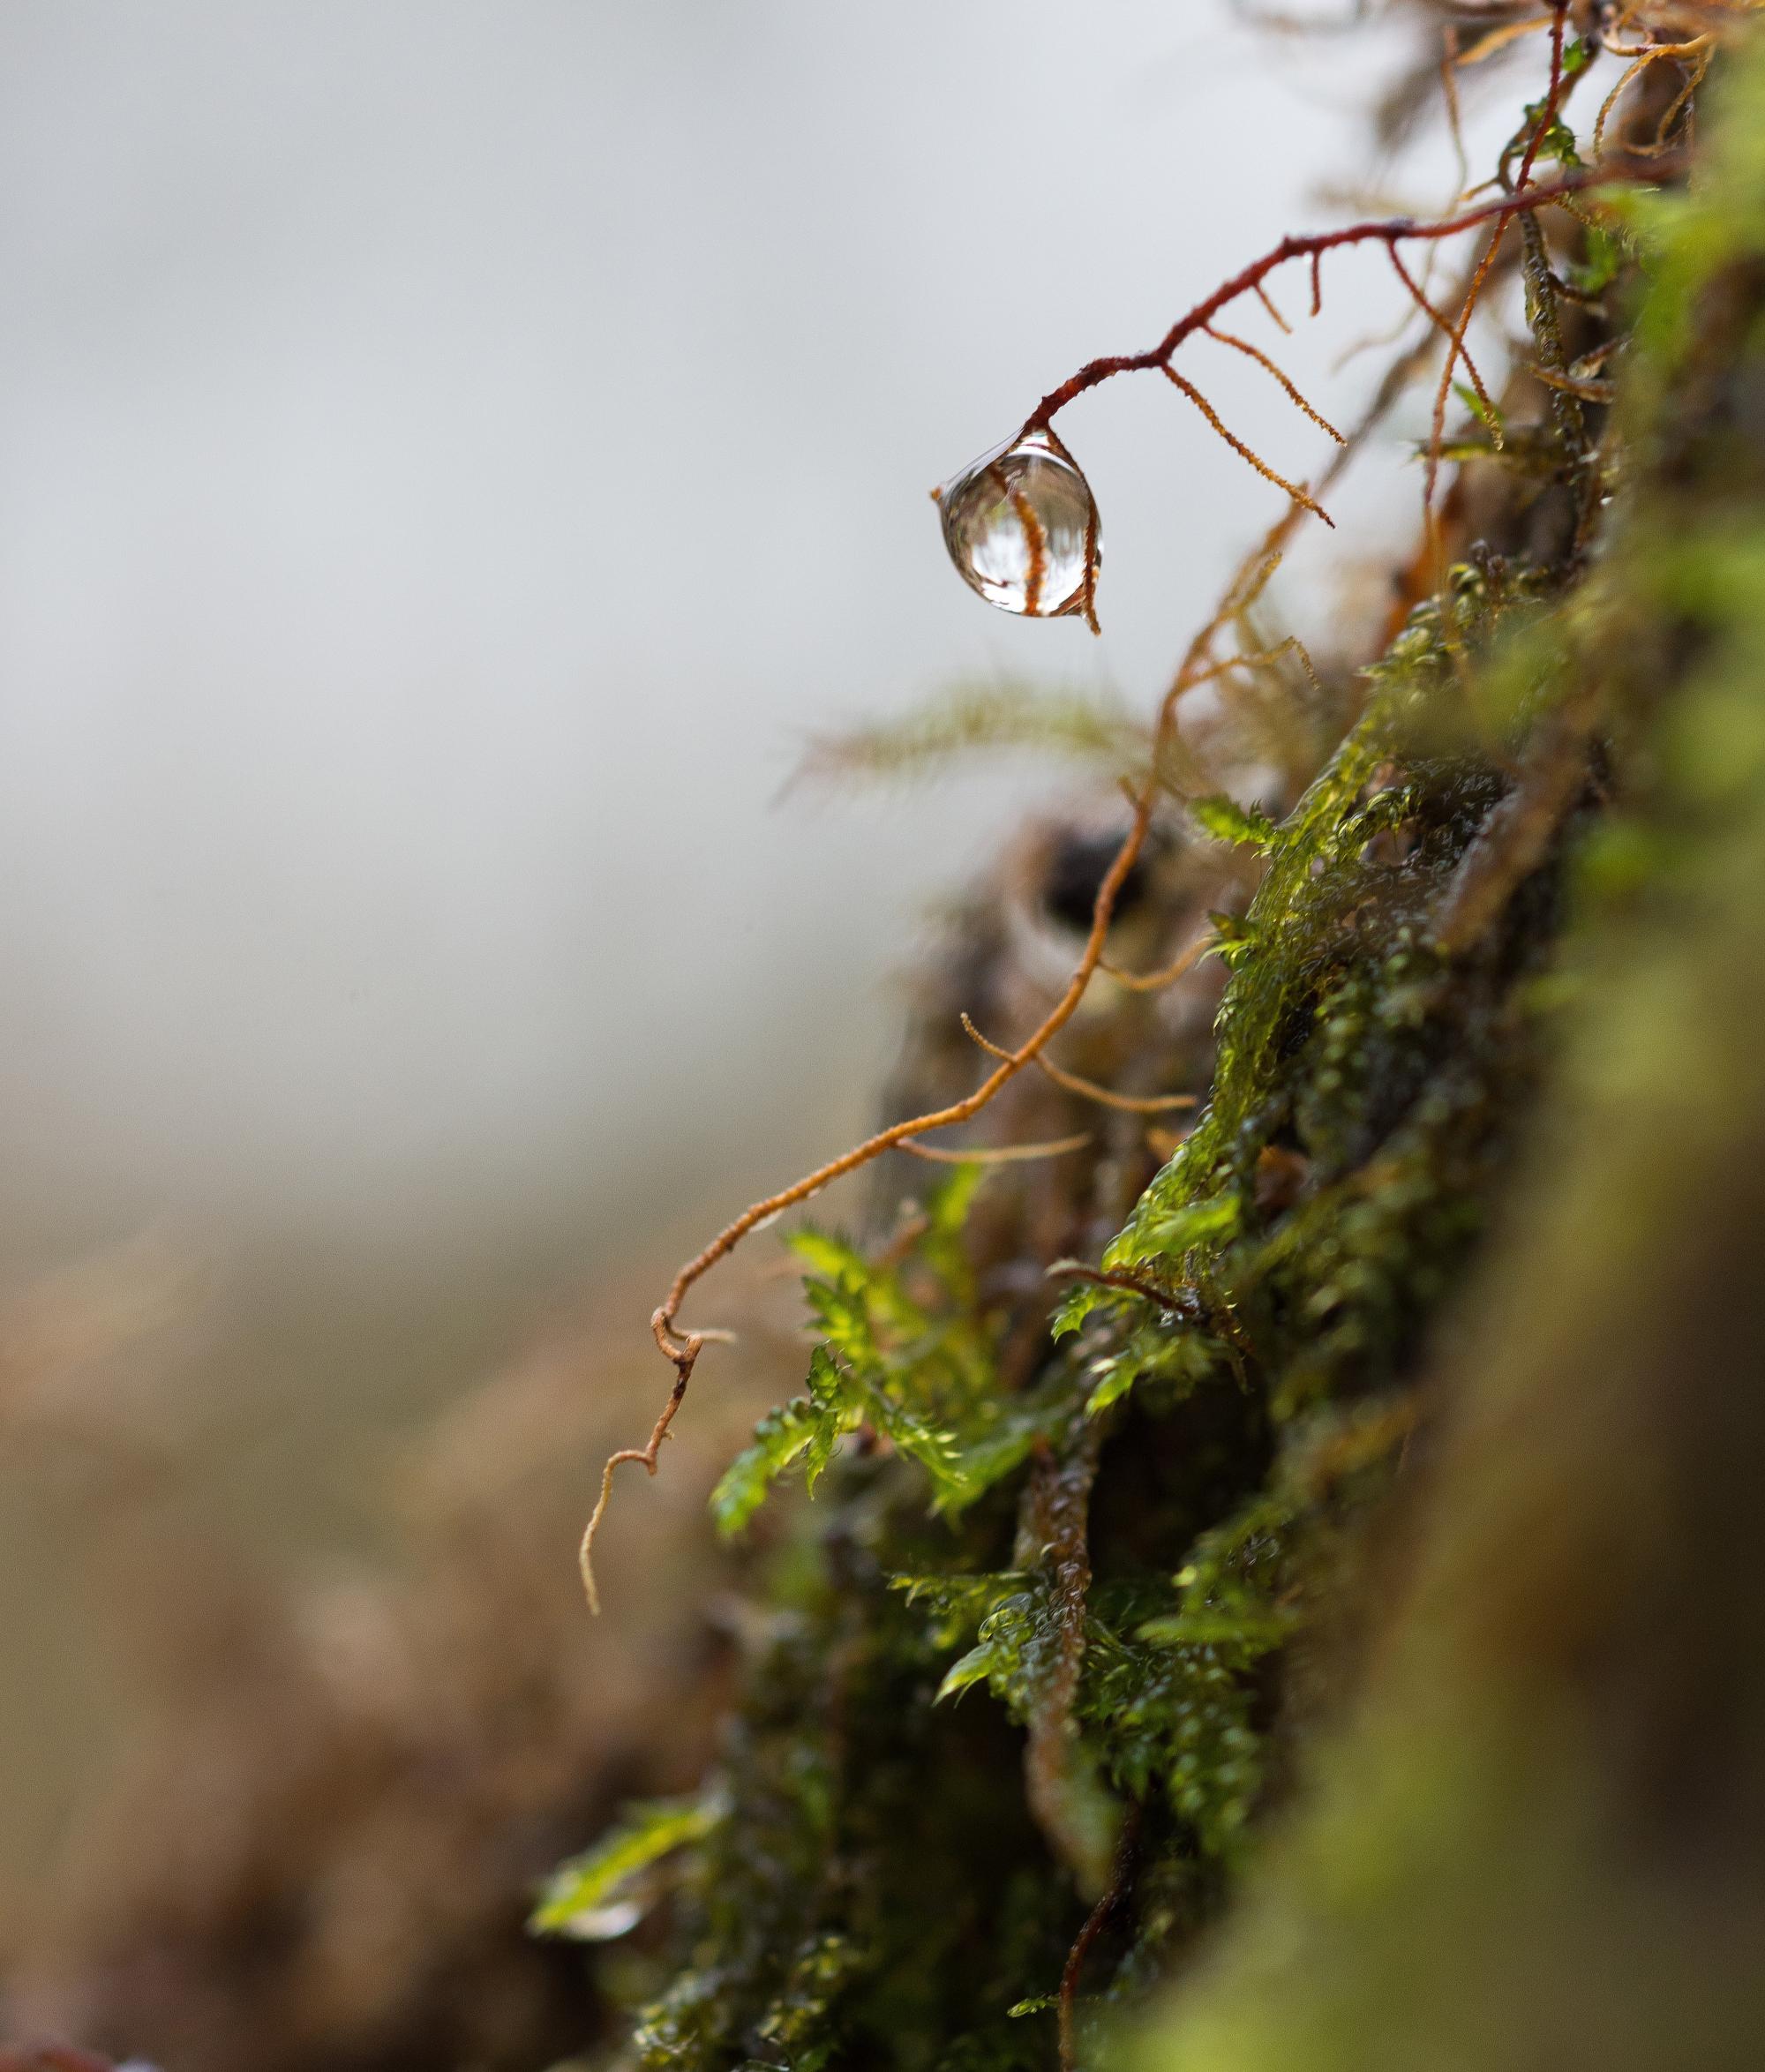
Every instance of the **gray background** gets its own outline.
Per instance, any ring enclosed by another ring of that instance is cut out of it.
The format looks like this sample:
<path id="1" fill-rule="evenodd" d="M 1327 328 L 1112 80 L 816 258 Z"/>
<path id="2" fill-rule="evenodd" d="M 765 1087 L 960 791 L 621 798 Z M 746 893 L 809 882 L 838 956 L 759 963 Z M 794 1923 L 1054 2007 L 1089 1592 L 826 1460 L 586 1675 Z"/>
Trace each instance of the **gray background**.
<path id="1" fill-rule="evenodd" d="M 1010 430 L 1043 390 L 1092 354 L 1148 344 L 1182 307 L 1296 222 L 1321 221 L 1311 187 L 1364 169 L 1364 83 L 1388 44 L 1271 46 L 1198 0 L 4 0 L 0 22 L 0 1272 L 8 1288 L 146 1229 L 201 1263 L 219 1294 L 184 1377 L 246 1420 L 207 1470 L 218 1502 L 309 1551 L 370 1530 L 356 1442 L 447 1397 L 563 1293 L 607 1282 L 832 1150 L 864 1120 L 899 1011 L 890 985 L 925 915 L 1045 776 L 774 808 L 806 730 L 901 708 L 956 676 L 1030 671 L 1153 700 L 1185 635 L 1279 503 L 1160 382 L 1117 382 L 1062 420 L 1103 508 L 1105 638 L 990 613 L 948 569 L 927 489 Z M 0 1473 L 0 1843 L 27 1855 L 51 1843 L 91 1692 L 64 1577 L 70 1520 L 26 1465 Z M 1399 309 L 1377 262 L 1343 261 L 1321 333 L 1291 355 L 1347 416 L 1378 357 L 1331 375 L 1333 355 Z M 1209 393 L 1280 466 L 1315 471 L 1323 442 L 1257 372 L 1210 348 Z M 1348 499 L 1375 530 L 1416 496 L 1394 439 Z M 1311 543 L 1286 596 L 1316 619 L 1342 567 Z"/>

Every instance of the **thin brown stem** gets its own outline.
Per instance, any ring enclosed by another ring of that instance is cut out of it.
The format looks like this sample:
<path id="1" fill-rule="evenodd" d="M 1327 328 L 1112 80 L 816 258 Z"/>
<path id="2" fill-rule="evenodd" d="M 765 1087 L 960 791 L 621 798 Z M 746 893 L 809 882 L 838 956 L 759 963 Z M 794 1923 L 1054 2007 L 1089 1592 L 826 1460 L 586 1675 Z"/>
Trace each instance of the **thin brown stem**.
<path id="1" fill-rule="evenodd" d="M 1443 30 L 1440 79 L 1457 172 L 1457 193 L 1461 196 L 1469 180 L 1469 164 L 1464 139 L 1461 106 L 1455 76 L 1459 59 L 1458 31 L 1453 24 L 1446 24 Z"/>
<path id="2" fill-rule="evenodd" d="M 1142 1804 L 1137 1800 L 1130 1805 L 1120 1836 L 1109 1887 L 1097 1902 L 1075 1940 L 1063 1967 L 1056 2003 L 1060 2072 L 1077 2072 L 1075 2004 L 1085 1960 L 1097 1939 L 1125 1900 L 1132 1882 L 1143 1813 Z"/>
<path id="3" fill-rule="evenodd" d="M 1116 982 L 1130 990 L 1137 992 L 1153 992 L 1164 989 L 1188 973 L 1218 944 L 1218 935 L 1210 928 L 1200 935 L 1170 964 L 1150 973 L 1136 974 L 1107 964 L 1100 967 Z"/>
<path id="4" fill-rule="evenodd" d="M 1231 432 L 1200 391 L 1172 366 L 1167 365 L 1161 370 L 1169 380 L 1197 406 L 1213 431 L 1258 473 L 1283 490 L 1294 501 L 1333 528 L 1333 521 L 1302 486 L 1292 484 L 1266 462 L 1248 445 Z"/>
<path id="5" fill-rule="evenodd" d="M 1346 444 L 1342 435 L 1310 402 L 1273 359 L 1253 343 L 1210 324 L 1205 327 L 1207 335 L 1250 357 L 1264 367 L 1281 387 L 1294 403 L 1339 445 Z"/>
<path id="6" fill-rule="evenodd" d="M 678 1311 L 688 1291 L 752 1230 L 910 1138 L 966 1122 L 984 1108 L 1003 1085 L 1030 1064 L 1077 1010 L 1101 957 L 1117 897 L 1145 842 L 1157 792 L 1155 781 L 1149 777 L 1138 795 L 1129 832 L 1098 890 L 1090 933 L 1069 984 L 1037 1029 L 967 1096 L 941 1109 L 895 1122 L 772 1196 L 751 1205 L 680 1269 L 651 1321 L 656 1343 L 677 1371 L 669 1402 L 644 1448 L 623 1449 L 610 1457 L 604 1470 L 600 1495 L 582 1539 L 579 1560 L 590 1607 L 599 1608 L 592 1562 L 594 1542 L 607 1508 L 614 1468 L 624 1460 L 638 1460 L 654 1475 L 657 1450 L 681 1403 L 706 1334 L 677 1329 Z"/>
<path id="7" fill-rule="evenodd" d="M 696 1358 L 705 1341 L 704 1334 L 689 1335 L 677 1347 L 668 1342 L 671 1336 L 658 1310 L 651 1324 L 659 1348 L 676 1367 L 676 1378 L 669 1397 L 643 1447 L 616 1450 L 605 1463 L 598 1498 L 584 1532 L 579 1551 L 579 1567 L 590 1610 L 598 1614 L 599 1598 L 592 1562 L 593 1543 L 610 1500 L 613 1475 L 618 1466 L 627 1461 L 642 1462 L 650 1476 L 656 1475 L 659 1449 L 684 1399 Z"/>
<path id="8" fill-rule="evenodd" d="M 1168 1291 L 1126 1269 L 1099 1270 L 1076 1260 L 1057 1260 L 1047 1269 L 1048 1277 L 1081 1280 L 1096 1286 L 1137 1295 L 1171 1315 L 1191 1319 L 1199 1302 L 1193 1290 Z"/>
<path id="9" fill-rule="evenodd" d="M 1363 221 L 1323 232 L 1288 237 L 1230 278 L 1175 321 L 1156 346 L 1138 353 L 1102 357 L 1090 361 L 1044 396 L 1022 425 L 1024 432 L 1046 428 L 1058 413 L 1082 394 L 1122 373 L 1160 371 L 1178 347 L 1234 303 L 1264 285 L 1281 266 L 1369 242 L 1389 244 L 1448 237 L 1486 224 L 1504 224 L 1516 216 L 1601 187 L 1664 177 L 1669 168 L 1589 167 L 1539 187 L 1521 187 L 1448 217 L 1427 223 L 1407 216 Z"/>
<path id="10" fill-rule="evenodd" d="M 1551 16 L 1541 14 L 1536 18 L 1506 25 L 1490 31 L 1458 58 L 1457 64 L 1467 67 L 1480 64 L 1517 39 L 1551 26 Z"/>
<path id="11" fill-rule="evenodd" d="M 1456 319 L 1448 330 L 1449 346 L 1437 387 L 1431 420 L 1423 496 L 1423 514 L 1431 513 L 1454 364 L 1460 357 L 1476 380 L 1465 345 L 1466 334 L 1509 222 L 1519 212 L 1496 213 L 1496 224 Z M 1564 84 L 1564 41 L 1569 0 L 1556 0 L 1551 11 L 1550 78 L 1545 99 L 1524 150 L 1510 201 L 1526 191 L 1537 153 L 1556 120 Z M 1618 176 L 1616 169 L 1604 174 L 1606 179 Z M 1478 394 L 1483 396 L 1481 382 L 1476 382 Z"/>
<path id="12" fill-rule="evenodd" d="M 1278 328 L 1285 334 L 1291 335 L 1292 327 L 1275 304 L 1264 283 L 1260 282 L 1253 284 L 1253 291 Z"/>
<path id="13" fill-rule="evenodd" d="M 910 1139 L 902 1142 L 898 1149 L 934 1163 L 996 1165 L 1062 1155 L 1087 1147 L 1093 1140 L 1089 1132 L 1079 1132 L 1059 1139 L 997 1147 L 962 1149 L 925 1145 Z"/>
<path id="14" fill-rule="evenodd" d="M 1040 1569 L 1048 1582 L 1048 1646 L 1039 1648 L 1030 1683 L 1024 1758 L 1025 1795 L 1031 1813 L 1055 1856 L 1074 1873 L 1082 1891 L 1100 1891 L 1110 1882 L 1108 1844 L 1100 1828 L 1109 1805 L 1085 1758 L 1075 1718 L 1086 1643 L 1085 1610 L 1092 1573 L 1088 1546 L 1090 1503 L 1108 1419 L 1079 1415 L 1059 1458 L 1045 1441 L 1036 1453 L 1019 1505 L 1014 1566 Z"/>
<path id="15" fill-rule="evenodd" d="M 1153 1097 L 1138 1097 L 1123 1094 L 1055 1064 L 1044 1053 L 1034 1061 L 1039 1070 L 1055 1085 L 1119 1111 L 1136 1114 L 1153 1114 L 1195 1107 L 1198 1097 L 1190 1092 Z M 986 1037 L 965 1011 L 959 1017 L 965 1032 L 984 1052 L 1000 1059 L 1008 1058 L 1011 1054 Z"/>
<path id="16" fill-rule="evenodd" d="M 1449 342 L 1443 379 L 1450 389 L 1450 375 L 1455 361 L 1463 364 L 1483 409 L 1493 441 L 1498 451 L 1502 444 L 1499 418 L 1477 368 L 1458 329 L 1434 307 L 1408 270 L 1394 246 L 1387 251 L 1391 264 L 1412 297 Z M 1437 402 L 1437 419 L 1429 448 L 1423 493 L 1424 508 L 1431 507 L 1442 441 L 1440 429 L 1445 417 Z"/>

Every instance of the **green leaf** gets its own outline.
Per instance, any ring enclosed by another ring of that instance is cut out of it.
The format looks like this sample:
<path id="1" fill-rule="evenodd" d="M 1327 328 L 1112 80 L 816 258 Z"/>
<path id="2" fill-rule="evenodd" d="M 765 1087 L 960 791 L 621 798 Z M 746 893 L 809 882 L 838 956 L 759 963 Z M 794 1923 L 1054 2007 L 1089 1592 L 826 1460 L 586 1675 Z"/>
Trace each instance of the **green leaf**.
<path id="1" fill-rule="evenodd" d="M 1506 431 L 1505 418 L 1492 401 L 1487 401 L 1468 384 L 1455 381 L 1453 385 L 1453 392 L 1470 414 L 1489 431 L 1497 445 L 1500 445 Z"/>
<path id="2" fill-rule="evenodd" d="M 711 1492 L 709 1507 L 717 1532 L 727 1538 L 742 1530 L 762 1505 L 773 1483 L 816 1441 L 823 1418 L 808 1399 L 799 1397 L 767 1413 L 756 1424 L 754 1442 L 732 1460 Z"/>
<path id="3" fill-rule="evenodd" d="M 634 1924 L 636 1916 L 612 1908 L 632 1879 L 677 1850 L 705 1840 L 726 1810 L 714 1795 L 635 1803 L 597 1844 L 560 1866 L 549 1881 L 529 1924 L 535 1932 L 588 1941 L 602 1940 Z"/>
<path id="4" fill-rule="evenodd" d="M 1596 295 L 1601 293 L 1615 278 L 1625 256 L 1625 243 L 1597 219 L 1588 222 L 1584 233 L 1584 258 L 1568 267 L 1569 282 L 1582 294 Z"/>
<path id="5" fill-rule="evenodd" d="M 1000 1670 L 1001 1663 L 995 1650 L 987 1643 L 977 1643 L 958 1659 L 945 1674 L 935 1694 L 937 1702 L 957 1695 L 976 1684 L 988 1680 Z"/>
<path id="6" fill-rule="evenodd" d="M 969 1503 L 1018 1468 L 1040 1440 L 1050 1439 L 1070 1424 L 1074 1407 L 1073 1377 L 1063 1365 L 1040 1384 L 1002 1402 L 996 1396 L 988 1399 L 965 1436 L 958 1464 L 965 1487 L 959 1505 Z M 946 1508 L 960 1507 L 954 1502 Z"/>
<path id="7" fill-rule="evenodd" d="M 1099 1377 L 1085 1402 L 1085 1415 L 1097 1417 L 1127 1394 L 1138 1378 L 1141 1364 L 1130 1350 L 1097 1363 L 1093 1370 Z"/>
<path id="8" fill-rule="evenodd" d="M 1051 1334 L 1055 1340 L 1077 1333 L 1093 1313 L 1111 1304 L 1113 1298 L 1111 1291 L 1093 1282 L 1080 1282 L 1074 1287 L 1063 1299 L 1052 1321 Z"/>
<path id="9" fill-rule="evenodd" d="M 948 1179 L 934 1191 L 925 1206 L 931 1232 L 941 1237 L 952 1237 L 961 1233 L 974 1199 L 990 1175 L 991 1169 L 982 1164 L 964 1164 L 953 1168 Z"/>
<path id="10" fill-rule="evenodd" d="M 1293 1633 L 1298 1622 L 1296 1614 L 1274 1609 L 1259 1613 L 1243 1610 L 1220 1611 L 1203 1609 L 1147 1621 L 1138 1628 L 1138 1638 L 1160 1646 L 1224 1648 L 1253 1657 L 1278 1647 Z"/>
<path id="11" fill-rule="evenodd" d="M 1175 1261 L 1197 1248 L 1219 1249 L 1237 1235 L 1243 1220 L 1243 1205 L 1236 1193 L 1225 1192 L 1165 1210 L 1158 1209 L 1149 1191 L 1137 1214 L 1139 1219 L 1107 1247 L 1103 1262 L 1107 1268 L 1131 1265 L 1143 1259 L 1160 1256 Z"/>
<path id="12" fill-rule="evenodd" d="M 1247 845 L 1265 852 L 1274 841 L 1277 830 L 1273 820 L 1258 807 L 1243 806 L 1222 792 L 1190 801 L 1187 810 L 1202 829 L 1214 838 L 1234 844 Z"/>
<path id="13" fill-rule="evenodd" d="M 861 1252 L 837 1234 L 806 1224 L 788 1233 L 783 1241 L 787 1249 L 801 1260 L 808 1270 L 830 1282 L 851 1280 L 861 1285 L 872 1278 L 873 1269 Z"/>
<path id="14" fill-rule="evenodd" d="M 816 1483 L 830 1460 L 842 1432 L 855 1427 L 859 1420 L 843 1403 L 839 1371 L 823 1348 L 817 1348 L 812 1356 L 807 1383 L 810 1400 L 816 1415 L 816 1424 L 805 1449 L 806 1488 L 812 1496 Z"/>

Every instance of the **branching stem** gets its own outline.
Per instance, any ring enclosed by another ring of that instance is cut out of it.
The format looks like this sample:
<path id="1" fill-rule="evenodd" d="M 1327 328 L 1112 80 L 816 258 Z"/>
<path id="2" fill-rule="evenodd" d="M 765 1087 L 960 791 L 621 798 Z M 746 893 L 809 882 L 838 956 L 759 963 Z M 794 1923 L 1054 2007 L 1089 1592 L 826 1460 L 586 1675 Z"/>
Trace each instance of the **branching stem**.
<path id="1" fill-rule="evenodd" d="M 1426 222 L 1407 216 L 1363 221 L 1326 231 L 1288 237 L 1225 282 L 1173 324 L 1159 344 L 1144 352 L 1093 358 L 1043 398 L 1022 426 L 1024 433 L 1048 429 L 1055 417 L 1079 396 L 1119 374 L 1164 370 L 1178 348 L 1241 297 L 1258 291 L 1278 269 L 1298 259 L 1320 261 L 1327 252 L 1371 242 L 1393 248 L 1407 242 L 1445 238 L 1485 224 L 1504 224 L 1515 217 L 1600 186 L 1662 177 L 1661 170 L 1596 167 L 1575 172 L 1546 184 L 1527 187 L 1522 181 L 1514 191 L 1438 221 Z"/>

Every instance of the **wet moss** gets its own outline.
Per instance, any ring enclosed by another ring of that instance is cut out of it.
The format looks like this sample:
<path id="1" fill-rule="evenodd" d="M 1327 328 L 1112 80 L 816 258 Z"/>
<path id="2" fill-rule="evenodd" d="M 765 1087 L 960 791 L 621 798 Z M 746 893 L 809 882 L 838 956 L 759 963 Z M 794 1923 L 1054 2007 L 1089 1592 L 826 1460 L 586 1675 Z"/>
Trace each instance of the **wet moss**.
<path id="1" fill-rule="evenodd" d="M 1184 1969 L 1232 1903 L 1356 1674 L 1352 1632 L 1376 1614 L 1369 1550 L 1436 1445 L 1443 1325 L 1484 1254 L 1610 976 L 1609 935 L 1645 910 L 1661 939 L 1732 919 L 1709 886 L 1731 847 L 1752 861 L 1765 778 L 1757 674 L 1765 652 L 1765 413 L 1757 409 L 1765 251 L 1765 70 L 1751 64 L 1697 196 L 1632 208 L 1638 327 L 1599 450 L 1571 453 L 1561 413 L 1539 427 L 1564 479 L 1625 481 L 1597 554 L 1562 526 L 1551 555 L 1469 554 L 1367 672 L 1360 717 L 1284 818 L 1216 814 L 1207 831 L 1261 850 L 1264 870 L 1247 912 L 1220 925 L 1226 985 L 1205 1107 L 1043 1335 L 1026 1373 L 1006 1376 L 1002 1356 L 1040 1303 L 980 1272 L 965 1236 L 981 1173 L 968 1168 L 931 1200 L 913 1239 L 868 1250 L 816 1234 L 800 1239 L 818 1346 L 807 1395 L 767 1422 L 718 1498 L 726 1524 L 745 1526 L 775 1480 L 805 1465 L 821 1483 L 777 1553 L 742 1704 L 673 1873 L 672 1933 L 631 2047 L 644 2066 L 704 2072 L 742 2065 L 1010 2068 L 1051 2064 L 1063 1975 L 1083 2020 Z M 1331 1946 L 1298 1975 L 1318 2022 L 1271 2011 L 1257 1982 L 1276 1961 L 1275 1902 L 1255 1945 L 1169 2047 L 1175 2063 L 1216 2066 L 1356 2062 L 1330 1993 Z M 1422 1820 L 1448 1851 L 1482 1819 L 1449 1739 L 1365 1790 L 1378 1831 L 1341 1873 L 1384 1892 L 1381 1851 L 1408 1876 L 1403 1821 Z M 1647 1024 L 1677 1025 L 1670 954 L 1656 1000 L 1626 976 L 1640 1085 L 1664 1101 Z M 1337 1793 L 1299 1870 L 1303 1898 L 1329 1912 L 1330 1851 L 1355 1815 Z M 1521 1815 L 1506 1804 L 1481 1828 L 1477 1851 Z M 1371 1974 L 1349 1964 L 1363 2023 Z"/>

